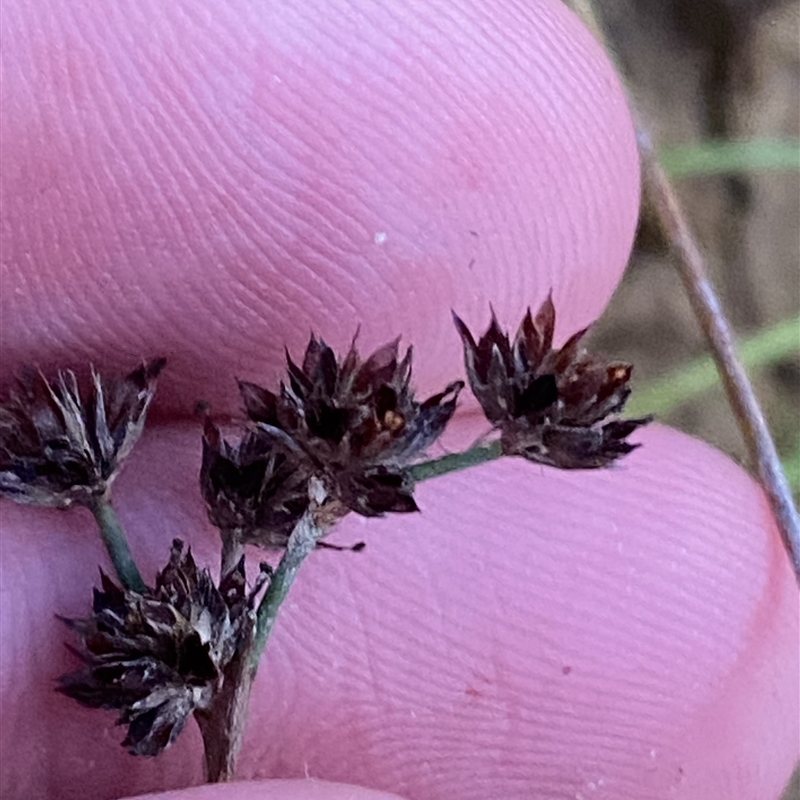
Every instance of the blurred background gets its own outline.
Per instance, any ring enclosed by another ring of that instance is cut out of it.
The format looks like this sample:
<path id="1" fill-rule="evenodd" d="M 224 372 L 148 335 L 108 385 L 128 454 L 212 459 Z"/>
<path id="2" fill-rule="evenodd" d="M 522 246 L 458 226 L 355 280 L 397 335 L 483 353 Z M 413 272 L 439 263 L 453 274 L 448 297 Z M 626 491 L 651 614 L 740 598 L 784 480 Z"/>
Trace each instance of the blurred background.
<path id="1" fill-rule="evenodd" d="M 649 124 L 661 161 L 672 177 L 726 311 L 738 337 L 752 377 L 796 493 L 800 489 L 800 0 L 603 0 L 594 4 L 638 108 Z M 704 342 L 674 268 L 666 257 L 658 233 L 644 208 L 635 248 L 626 277 L 593 334 L 595 346 L 636 364 L 632 412 L 654 409 L 660 419 L 703 438 L 744 462 L 745 449 L 712 367 L 697 362 L 705 353 Z"/>
<path id="2" fill-rule="evenodd" d="M 797 498 L 800 494 L 800 0 L 604 0 L 593 3 L 634 99 L 653 136 L 661 163 L 671 176 L 739 343 Z M 596 348 L 636 365 L 631 412 L 655 411 L 661 420 L 707 440 L 745 464 L 745 450 L 685 294 L 647 210 L 643 208 L 635 249 L 625 278 L 607 312 L 592 332 Z M 800 800 L 800 769 L 781 799 Z"/>

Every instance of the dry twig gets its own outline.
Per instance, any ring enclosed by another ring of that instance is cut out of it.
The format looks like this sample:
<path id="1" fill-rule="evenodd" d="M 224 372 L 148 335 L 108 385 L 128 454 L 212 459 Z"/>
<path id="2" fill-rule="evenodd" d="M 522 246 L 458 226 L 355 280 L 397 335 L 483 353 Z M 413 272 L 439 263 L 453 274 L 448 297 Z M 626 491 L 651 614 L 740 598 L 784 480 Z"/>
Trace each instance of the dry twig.
<path id="1" fill-rule="evenodd" d="M 636 127 L 642 168 L 643 200 L 653 211 L 714 359 L 735 417 L 745 442 L 753 469 L 766 493 L 799 583 L 800 579 L 800 520 L 777 451 L 751 383 L 737 353 L 731 328 L 708 276 L 703 257 L 687 223 L 672 185 L 657 161 L 648 129 L 631 103 Z M 592 0 L 564 0 L 591 31 L 612 58 L 612 53 L 596 14 Z"/>

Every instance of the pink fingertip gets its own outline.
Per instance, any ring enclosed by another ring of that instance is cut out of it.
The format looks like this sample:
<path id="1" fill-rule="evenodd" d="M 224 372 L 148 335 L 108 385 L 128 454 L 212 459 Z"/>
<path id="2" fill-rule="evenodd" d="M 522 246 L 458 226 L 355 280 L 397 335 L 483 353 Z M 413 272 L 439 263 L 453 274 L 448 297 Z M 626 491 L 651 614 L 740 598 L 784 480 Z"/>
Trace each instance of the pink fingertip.
<path id="1" fill-rule="evenodd" d="M 137 796 L 137 800 L 401 800 L 398 795 L 372 790 L 366 788 L 307 779 L 302 780 L 240 781 L 230 784 L 218 784 L 143 796 Z"/>
<path id="2" fill-rule="evenodd" d="M 109 3 L 92 0 L 5 1 L 3 15 L 2 137 L 0 341 L 4 384 L 22 362 L 50 369 L 92 361 L 105 369 L 122 369 L 157 352 L 169 360 L 155 414 L 189 417 L 199 397 L 220 414 L 238 408 L 233 377 L 272 383 L 283 366 L 283 346 L 299 354 L 312 330 L 342 349 L 361 324 L 361 346 L 368 350 L 401 334 L 421 354 L 415 369 L 421 392 L 434 392 L 460 368 L 459 344 L 447 311 L 453 307 L 471 327 L 486 325 L 491 302 L 503 324 L 514 328 L 528 305 L 535 306 L 553 290 L 561 339 L 598 318 L 619 280 L 631 246 L 638 209 L 638 162 L 633 130 L 618 79 L 594 40 L 557 0 L 523 4 L 494 0 L 411 4 L 338 0 L 253 4 L 246 0 Z"/>

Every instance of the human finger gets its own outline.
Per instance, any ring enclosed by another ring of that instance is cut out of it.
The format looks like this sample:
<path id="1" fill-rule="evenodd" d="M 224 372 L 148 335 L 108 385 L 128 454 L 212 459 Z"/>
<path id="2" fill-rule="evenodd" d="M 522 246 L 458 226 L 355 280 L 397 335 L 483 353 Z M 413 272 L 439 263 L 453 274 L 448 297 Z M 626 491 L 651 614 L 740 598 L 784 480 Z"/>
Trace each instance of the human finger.
<path id="1" fill-rule="evenodd" d="M 393 791 L 413 798 L 528 798 L 532 793 L 607 798 L 675 797 L 690 800 L 776 797 L 797 755 L 798 598 L 796 586 L 763 494 L 741 469 L 710 446 L 664 427 L 641 431 L 642 446 L 613 469 L 566 473 L 510 458 L 422 483 L 415 494 L 423 513 L 369 521 L 351 514 L 341 526 L 338 542 L 367 541 L 362 554 L 316 552 L 305 565 L 278 619 L 255 684 L 239 771 L 240 777 L 318 777 Z M 3 506 L 3 647 L 1 655 L 3 797 L 107 798 L 133 792 L 185 786 L 200 780 L 200 740 L 193 727 L 159 759 L 136 759 L 123 753 L 111 714 L 87 710 L 52 692 L 52 678 L 76 665 L 61 643 L 70 636 L 51 614 L 87 614 L 95 563 L 106 563 L 86 515 Z M 162 566 L 174 535 L 190 541 L 200 564 L 216 564 L 219 545 L 197 498 L 198 432 L 189 426 L 155 426 L 139 445 L 116 488 L 117 503 L 146 576 Z M 450 441 L 475 438 L 483 421 L 456 419 Z"/>
<path id="2" fill-rule="evenodd" d="M 303 780 L 242 781 L 231 783 L 205 786 L 171 792 L 139 796 L 137 800 L 399 800 L 399 796 L 354 786 L 307 779 Z"/>
<path id="3" fill-rule="evenodd" d="M 491 302 L 502 320 L 515 322 L 552 289 L 558 311 L 558 335 L 569 335 L 598 317 L 620 278 L 632 241 L 638 206 L 638 161 L 630 117 L 612 67 L 590 35 L 558 0 L 529 4 L 440 0 L 416 5 L 377 0 L 355 4 L 340 0 L 259 3 L 189 0 L 104 3 L 99 0 L 5 0 L 3 17 L 2 214 L 3 291 L 0 295 L 0 377 L 6 384 L 21 363 L 37 363 L 47 370 L 92 362 L 123 370 L 141 357 L 168 356 L 157 414 L 188 416 L 197 398 L 207 400 L 218 413 L 238 407 L 231 378 L 272 380 L 283 364 L 284 345 L 298 353 L 312 329 L 340 348 L 360 329 L 365 349 L 401 335 L 426 356 L 414 367 L 421 391 L 438 391 L 461 361 L 449 314 L 453 307 L 472 325 L 484 322 Z"/>

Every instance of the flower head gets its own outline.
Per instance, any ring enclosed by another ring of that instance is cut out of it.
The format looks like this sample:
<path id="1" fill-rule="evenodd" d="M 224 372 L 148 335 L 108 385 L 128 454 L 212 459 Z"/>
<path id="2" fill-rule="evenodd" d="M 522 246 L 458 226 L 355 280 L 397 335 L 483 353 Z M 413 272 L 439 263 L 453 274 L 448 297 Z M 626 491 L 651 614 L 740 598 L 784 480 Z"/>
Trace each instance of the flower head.
<path id="1" fill-rule="evenodd" d="M 589 356 L 580 344 L 588 329 L 576 333 L 559 350 L 552 347 L 556 311 L 549 296 L 533 318 L 529 308 L 513 341 L 500 328 L 494 314 L 487 332 L 476 342 L 463 320 L 454 314 L 454 320 L 464 347 L 465 363 L 470 385 L 490 422 L 500 430 L 503 450 L 508 455 L 519 455 L 536 462 L 563 468 L 586 468 L 601 467 L 636 448 L 626 440 L 636 428 L 649 422 L 650 417 L 623 421 L 617 418 L 630 394 L 629 381 L 632 369 L 630 364 L 604 362 Z"/>
<path id="2" fill-rule="evenodd" d="M 459 381 L 451 383 L 441 392 L 420 403 L 415 398 L 410 385 L 412 354 L 410 347 L 400 359 L 399 339 L 384 345 L 363 361 L 353 344 L 344 359 L 338 361 L 331 347 L 312 335 L 301 366 L 296 365 L 287 352 L 288 384 L 282 383 L 277 394 L 247 382 L 240 382 L 240 389 L 247 414 L 262 430 L 287 435 L 307 457 L 312 473 L 322 479 L 331 497 L 357 513 L 371 517 L 392 511 L 406 512 L 418 509 L 412 495 L 413 483 L 406 465 L 428 447 L 440 436 L 455 410 L 457 396 L 464 384 Z"/>
<path id="3" fill-rule="evenodd" d="M 124 377 L 107 379 L 92 370 L 91 389 L 83 399 L 75 374 L 70 371 L 60 372 L 55 381 L 50 382 L 40 373 L 31 372 L 20 381 L 8 400 L 0 405 L 0 494 L 18 502 L 64 507 L 77 503 L 87 504 L 94 497 L 105 494 L 123 462 L 140 436 L 148 408 L 154 396 L 157 376 L 165 363 L 164 359 L 156 359 L 137 368 Z"/>
<path id="4" fill-rule="evenodd" d="M 184 553 L 181 540 L 174 540 L 169 564 L 158 574 L 155 587 L 142 594 L 123 590 L 102 574 L 102 590 L 95 590 L 92 616 L 84 619 L 63 620 L 81 636 L 82 648 L 75 651 L 84 662 L 84 667 L 59 679 L 59 691 L 89 707 L 121 710 L 117 723 L 129 725 L 123 745 L 136 755 L 155 755 L 173 743 L 194 711 L 208 709 L 221 684 L 225 667 L 252 637 L 255 616 L 253 610 L 255 595 L 264 584 L 265 574 L 247 594 L 243 561 L 216 586 L 207 570 L 198 570 L 190 551 Z"/>
<path id="5" fill-rule="evenodd" d="M 203 440 L 203 451 L 200 484 L 211 522 L 227 535 L 234 535 L 241 543 L 254 543 L 267 548 L 285 546 L 291 532 L 309 505 L 308 481 L 311 473 L 308 461 L 293 442 L 260 430 L 246 431 L 238 443 L 232 445 L 223 439 L 218 428 L 206 418 Z"/>

